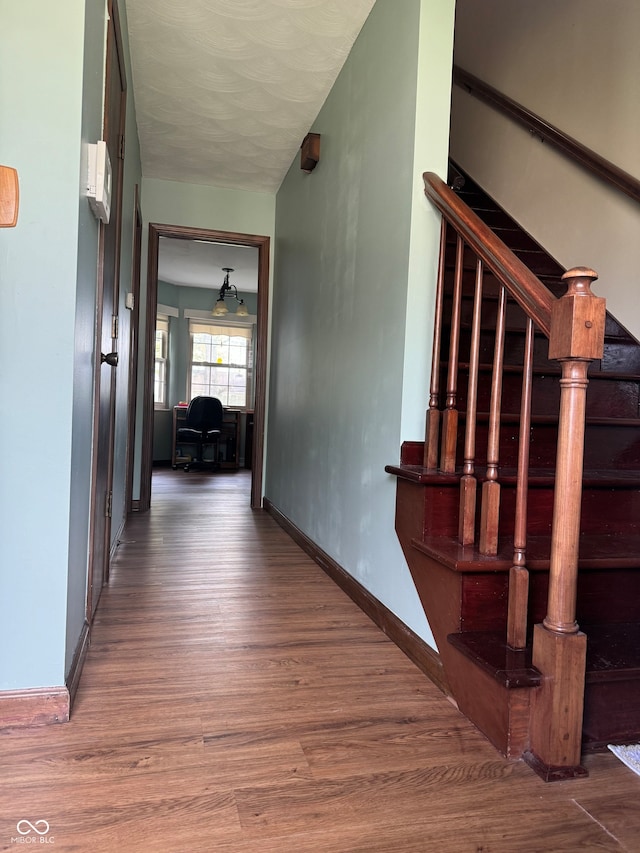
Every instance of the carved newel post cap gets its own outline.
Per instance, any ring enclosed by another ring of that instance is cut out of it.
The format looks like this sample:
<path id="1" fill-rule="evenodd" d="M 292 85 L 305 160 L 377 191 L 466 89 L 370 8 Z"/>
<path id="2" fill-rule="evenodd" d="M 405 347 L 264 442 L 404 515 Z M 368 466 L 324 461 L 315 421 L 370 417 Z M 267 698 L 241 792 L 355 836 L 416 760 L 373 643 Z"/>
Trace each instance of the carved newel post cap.
<path id="1" fill-rule="evenodd" d="M 551 314 L 551 329 L 549 343 L 549 359 L 573 359 L 592 360 L 601 358 L 603 353 L 605 318 L 606 311 L 604 299 L 593 294 L 591 290 L 591 283 L 598 278 L 597 273 L 588 267 L 576 267 L 567 271 L 562 278 L 568 285 L 566 294 L 554 302 Z"/>
<path id="2" fill-rule="evenodd" d="M 591 294 L 591 282 L 598 280 L 598 274 L 593 270 L 587 267 L 579 266 L 567 270 L 562 276 L 562 280 L 567 282 L 568 286 L 567 295 L 577 293 Z"/>

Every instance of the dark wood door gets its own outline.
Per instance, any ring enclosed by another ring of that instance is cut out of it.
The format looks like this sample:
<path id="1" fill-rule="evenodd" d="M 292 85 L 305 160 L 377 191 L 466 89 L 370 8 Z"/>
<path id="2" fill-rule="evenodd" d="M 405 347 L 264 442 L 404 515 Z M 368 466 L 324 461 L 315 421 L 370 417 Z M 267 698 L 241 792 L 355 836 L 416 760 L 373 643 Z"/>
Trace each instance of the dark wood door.
<path id="1" fill-rule="evenodd" d="M 95 364 L 94 434 L 91 527 L 91 543 L 87 608 L 89 622 L 95 612 L 103 585 L 108 580 L 111 527 L 111 515 L 117 362 L 118 334 L 119 270 L 124 142 L 123 135 L 125 112 L 126 82 L 116 3 L 110 1 L 107 39 L 104 132 L 112 168 L 112 190 L 110 223 L 100 225 Z M 103 360 L 109 354 L 109 360 Z"/>

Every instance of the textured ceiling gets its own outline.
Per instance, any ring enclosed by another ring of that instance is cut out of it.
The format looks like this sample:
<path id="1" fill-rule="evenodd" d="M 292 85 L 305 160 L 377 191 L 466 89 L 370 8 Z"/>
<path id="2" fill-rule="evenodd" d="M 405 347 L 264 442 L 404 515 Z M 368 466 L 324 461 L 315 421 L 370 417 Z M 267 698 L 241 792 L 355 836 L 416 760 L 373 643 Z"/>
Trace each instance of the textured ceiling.
<path id="1" fill-rule="evenodd" d="M 126 0 L 135 100 L 144 177 L 275 193 L 327 96 L 375 0 Z"/>
<path id="2" fill-rule="evenodd" d="M 225 275 L 223 268 L 228 267 L 234 270 L 230 275 L 230 282 L 243 292 L 256 292 L 258 283 L 258 249 L 253 247 L 161 237 L 159 243 L 158 274 L 159 280 L 178 285 L 207 288 L 220 289 Z"/>

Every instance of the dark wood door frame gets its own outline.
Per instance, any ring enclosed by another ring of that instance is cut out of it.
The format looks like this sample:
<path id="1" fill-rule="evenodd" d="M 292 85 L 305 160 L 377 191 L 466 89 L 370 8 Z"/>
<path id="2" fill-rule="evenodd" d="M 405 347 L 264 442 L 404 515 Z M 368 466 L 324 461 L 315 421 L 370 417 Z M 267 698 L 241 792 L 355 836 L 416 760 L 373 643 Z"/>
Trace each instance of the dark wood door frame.
<path id="1" fill-rule="evenodd" d="M 255 377 L 254 432 L 252 463 L 251 508 L 262 508 L 262 483 L 264 448 L 268 315 L 270 237 L 181 226 L 149 223 L 148 250 L 145 347 L 145 363 L 143 405 L 141 478 L 139 511 L 147 511 L 151 504 L 151 478 L 153 458 L 153 390 L 155 323 L 157 302 L 159 238 L 164 237 L 189 240 L 202 240 L 219 243 L 253 247 L 258 249 L 258 278 Z"/>
<path id="2" fill-rule="evenodd" d="M 104 111 L 104 137 L 111 153 L 113 173 L 111 216 L 108 226 L 101 222 L 99 226 L 94 363 L 93 442 L 91 469 L 89 551 L 86 608 L 87 622 L 91 622 L 97 606 L 102 586 L 108 582 L 110 565 L 111 513 L 110 507 L 113 478 L 116 392 L 116 372 L 114 367 L 102 364 L 101 355 L 117 348 L 117 321 L 119 298 L 120 255 L 124 165 L 124 134 L 126 119 L 126 75 L 117 0 L 109 0 L 106 60 Z"/>

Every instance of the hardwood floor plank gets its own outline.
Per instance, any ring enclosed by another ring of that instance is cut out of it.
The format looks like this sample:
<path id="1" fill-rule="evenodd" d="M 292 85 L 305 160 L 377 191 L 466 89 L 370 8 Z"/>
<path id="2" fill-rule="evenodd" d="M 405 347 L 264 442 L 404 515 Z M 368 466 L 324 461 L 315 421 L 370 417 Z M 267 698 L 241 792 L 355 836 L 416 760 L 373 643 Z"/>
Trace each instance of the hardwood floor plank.
<path id="1" fill-rule="evenodd" d="M 640 792 L 640 780 L 610 754 L 586 757 L 590 777 L 546 786 L 521 762 L 503 761 L 490 744 L 286 534 L 266 513 L 250 510 L 248 473 L 215 474 L 166 470 L 154 474 L 152 511 L 129 520 L 115 554 L 109 586 L 103 591 L 72 716 L 69 724 L 26 730 L 0 730 L 0 850 L 15 849 L 16 825 L 21 819 L 49 821 L 56 850 L 107 853 L 139 849 L 169 853 L 201 849 L 218 853 L 495 853 L 586 851 L 632 851 L 640 849 L 640 823 L 634 805 Z"/>
<path id="2" fill-rule="evenodd" d="M 573 800 L 576 806 L 581 809 L 598 825 L 606 828 L 615 837 L 625 850 L 634 851 L 639 848 L 640 828 L 640 813 L 637 807 L 637 797 L 640 790 L 636 790 L 633 796 L 629 796 L 629 792 L 622 789 L 613 787 L 596 795 L 590 791 L 576 791 Z M 610 761 L 615 762 L 613 756 Z"/>
<path id="3" fill-rule="evenodd" d="M 371 850 L 416 849 L 458 852 L 485 850 L 493 852 L 531 851 L 624 850 L 605 827 L 596 824 L 569 799 L 543 795 L 539 799 L 520 797 L 517 782 L 518 768 L 490 761 L 478 761 L 468 767 L 445 765 L 418 771 L 353 776 L 340 781 L 328 781 L 235 791 L 241 820 L 245 829 L 261 839 L 320 835 L 324 826 L 331 824 L 332 831 L 323 850 L 339 850 L 329 842 L 332 837 L 346 838 L 357 829 L 356 837 L 364 838 L 373 829 L 383 844 L 372 844 Z M 403 839 L 397 848 L 388 846 L 395 826 L 411 827 L 405 848 Z M 411 837 L 421 840 L 423 846 L 412 846 Z M 364 844 L 353 849 L 366 849 Z"/>

